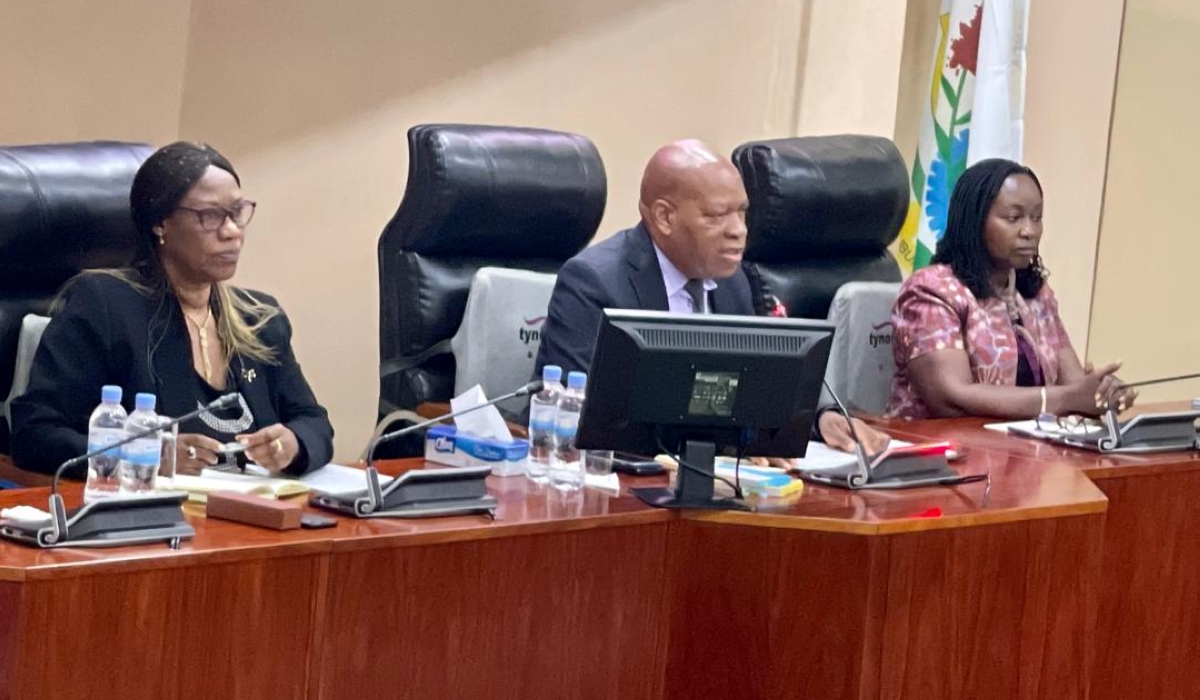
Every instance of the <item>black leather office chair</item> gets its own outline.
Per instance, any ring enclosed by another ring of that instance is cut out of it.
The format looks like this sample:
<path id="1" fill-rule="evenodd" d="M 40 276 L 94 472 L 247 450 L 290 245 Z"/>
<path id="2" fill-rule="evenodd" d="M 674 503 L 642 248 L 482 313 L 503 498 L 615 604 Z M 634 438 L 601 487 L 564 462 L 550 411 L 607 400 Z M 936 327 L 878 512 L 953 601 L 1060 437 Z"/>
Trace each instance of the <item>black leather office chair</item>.
<path id="1" fill-rule="evenodd" d="M 136 170 L 153 149 L 147 144 L 115 142 L 89 142 L 0 147 L 0 401 L 10 393 L 22 319 L 29 313 L 46 314 L 53 298 L 63 283 L 82 269 L 128 265 L 135 252 L 136 232 L 130 215 L 129 192 Z M 0 419 L 0 451 L 7 453 L 9 445 L 8 422 Z"/>
<path id="2" fill-rule="evenodd" d="M 897 262 L 886 248 L 900 232 L 909 206 L 908 173 L 903 159 L 891 140 L 874 136 L 842 135 L 757 141 L 738 146 L 732 157 L 744 180 L 750 204 L 747 216 L 748 237 L 744 263 L 750 276 L 759 282 L 759 288 L 779 297 L 792 317 L 826 319 L 831 301 L 841 285 L 849 281 L 897 282 L 902 278 Z"/>
<path id="3" fill-rule="evenodd" d="M 380 285 L 380 417 L 396 409 L 414 409 L 424 402 L 445 402 L 454 394 L 455 362 L 446 345 L 461 324 L 471 279 L 480 267 L 493 266 L 553 272 L 590 242 L 602 218 L 607 192 L 606 172 L 593 142 L 579 135 L 539 129 L 467 125 L 420 125 L 409 130 L 409 176 L 402 202 L 378 241 Z M 399 453 L 412 452 L 412 445 Z"/>

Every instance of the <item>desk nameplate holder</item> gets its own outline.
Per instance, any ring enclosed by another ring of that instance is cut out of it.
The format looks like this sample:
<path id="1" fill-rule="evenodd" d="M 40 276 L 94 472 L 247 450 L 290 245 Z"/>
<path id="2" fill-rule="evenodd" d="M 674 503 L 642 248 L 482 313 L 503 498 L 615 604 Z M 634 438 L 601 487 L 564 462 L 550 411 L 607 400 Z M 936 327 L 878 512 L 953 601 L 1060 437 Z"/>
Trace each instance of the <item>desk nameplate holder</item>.
<path id="1" fill-rule="evenodd" d="M 0 525 L 0 536 L 23 544 L 44 548 L 71 547 L 108 547 L 166 542 L 174 546 L 181 540 L 194 537 L 195 531 L 185 518 L 181 507 L 188 494 L 181 492 L 164 492 L 146 496 L 115 497 L 86 504 L 68 516 L 61 498 L 51 498 L 51 517 L 47 520 L 31 522 L 7 521 Z"/>
<path id="2" fill-rule="evenodd" d="M 411 470 L 394 479 L 385 486 L 381 486 L 378 470 L 371 465 L 365 470 L 366 490 L 336 494 L 315 494 L 309 499 L 312 505 L 341 514 L 359 518 L 412 518 L 485 513 L 493 518 L 499 502 L 487 493 L 486 478 L 492 470 L 489 466 Z"/>

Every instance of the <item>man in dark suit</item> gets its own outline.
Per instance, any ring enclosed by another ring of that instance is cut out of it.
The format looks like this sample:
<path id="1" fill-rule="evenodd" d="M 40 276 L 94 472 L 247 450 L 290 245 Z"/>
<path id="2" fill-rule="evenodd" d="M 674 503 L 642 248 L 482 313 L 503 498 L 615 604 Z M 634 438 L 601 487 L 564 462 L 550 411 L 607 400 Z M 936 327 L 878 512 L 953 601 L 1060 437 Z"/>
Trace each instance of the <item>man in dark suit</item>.
<path id="1" fill-rule="evenodd" d="M 744 217 L 749 202 L 739 172 L 728 158 L 718 155 L 699 140 L 673 142 L 657 151 L 646 166 L 641 185 L 639 208 L 642 222 L 580 252 L 561 267 L 541 335 L 537 372 L 546 364 L 557 364 L 567 371 L 588 369 L 597 330 L 604 308 L 754 315 L 751 286 L 741 266 L 747 231 Z M 835 412 L 821 410 L 818 420 L 818 433 L 829 445 L 849 451 L 854 448 L 845 419 Z M 855 429 L 871 453 L 887 445 L 887 436 L 856 420 Z"/>

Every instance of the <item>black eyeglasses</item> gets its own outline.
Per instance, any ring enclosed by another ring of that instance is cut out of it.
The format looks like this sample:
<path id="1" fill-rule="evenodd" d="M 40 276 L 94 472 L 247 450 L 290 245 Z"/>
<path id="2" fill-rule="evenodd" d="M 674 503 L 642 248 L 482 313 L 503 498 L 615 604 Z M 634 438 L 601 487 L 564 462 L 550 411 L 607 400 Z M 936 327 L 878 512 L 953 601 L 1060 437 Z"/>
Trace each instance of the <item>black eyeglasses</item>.
<path id="1" fill-rule="evenodd" d="M 1037 428 L 1041 432 L 1052 435 L 1077 436 L 1084 436 L 1102 430 L 1104 425 L 1099 421 L 1077 415 L 1057 416 L 1048 413 L 1039 415 L 1035 420 Z"/>
<path id="2" fill-rule="evenodd" d="M 250 222 L 256 210 L 256 202 L 248 200 L 242 200 L 227 208 L 223 207 L 197 208 L 180 206 L 176 208 L 194 213 L 201 228 L 206 231 L 211 232 L 218 231 L 228 217 L 239 229 L 244 229 Z"/>

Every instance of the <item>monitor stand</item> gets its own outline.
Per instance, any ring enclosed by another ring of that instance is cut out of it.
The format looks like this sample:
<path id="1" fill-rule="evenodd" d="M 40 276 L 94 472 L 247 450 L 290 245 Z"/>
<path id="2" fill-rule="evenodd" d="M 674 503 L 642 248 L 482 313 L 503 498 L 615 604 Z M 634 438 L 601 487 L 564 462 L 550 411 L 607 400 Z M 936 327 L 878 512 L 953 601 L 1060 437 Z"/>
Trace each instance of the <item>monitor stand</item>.
<path id="1" fill-rule="evenodd" d="M 714 496 L 715 466 L 716 445 L 711 442 L 686 441 L 683 461 L 701 473 L 689 469 L 680 464 L 677 469 L 675 489 L 659 487 L 635 488 L 630 491 L 642 501 L 654 507 L 686 509 L 713 509 L 751 511 L 752 507 L 740 499 L 732 498 L 718 498 Z"/>

